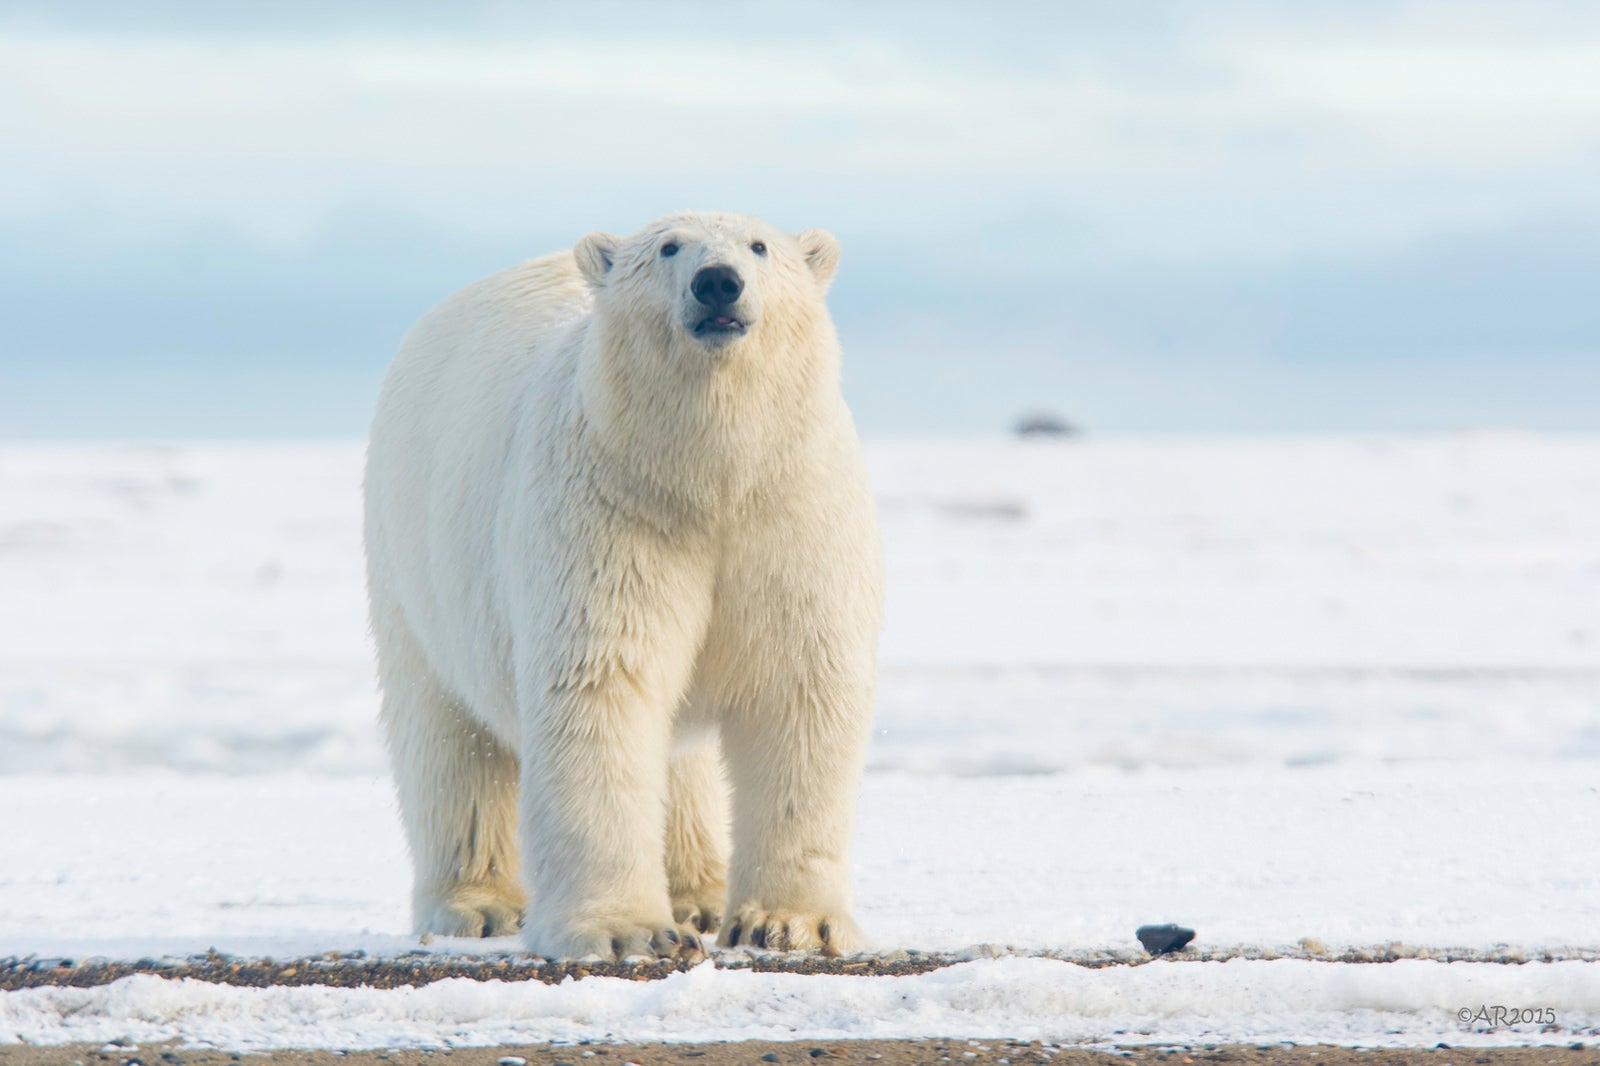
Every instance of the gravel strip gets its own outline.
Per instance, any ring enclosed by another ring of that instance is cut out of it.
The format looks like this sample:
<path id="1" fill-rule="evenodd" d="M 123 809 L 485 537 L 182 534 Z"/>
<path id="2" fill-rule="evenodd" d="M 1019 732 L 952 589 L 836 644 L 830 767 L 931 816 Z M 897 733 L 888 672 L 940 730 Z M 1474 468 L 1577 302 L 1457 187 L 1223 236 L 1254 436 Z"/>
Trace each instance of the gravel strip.
<path id="1" fill-rule="evenodd" d="M 93 987 L 139 973 L 247 987 L 321 985 L 325 986 L 387 988 L 423 985 L 450 978 L 558 983 L 569 977 L 607 976 L 652 981 L 695 966 L 690 960 L 645 960 L 626 962 L 552 960 L 516 953 L 465 956 L 418 950 L 400 955 L 369 956 L 360 951 L 294 959 L 253 958 L 212 952 L 187 957 L 131 960 L 19 957 L 0 958 L 0 991 L 50 986 Z M 1329 962 L 1382 963 L 1410 958 L 1512 964 L 1564 960 L 1600 961 L 1600 948 L 1569 948 L 1535 953 L 1509 948 L 1485 951 L 1415 948 L 1400 943 L 1331 953 L 1316 944 L 1288 949 L 1192 949 L 1154 958 L 1138 948 L 1111 951 L 1044 953 L 986 945 L 953 954 L 907 951 L 833 958 L 815 954 L 720 952 L 712 957 L 717 968 L 789 973 L 900 976 L 924 973 L 981 957 L 1052 957 L 1088 968 L 1157 964 L 1168 960 L 1191 961 L 1295 958 Z"/>

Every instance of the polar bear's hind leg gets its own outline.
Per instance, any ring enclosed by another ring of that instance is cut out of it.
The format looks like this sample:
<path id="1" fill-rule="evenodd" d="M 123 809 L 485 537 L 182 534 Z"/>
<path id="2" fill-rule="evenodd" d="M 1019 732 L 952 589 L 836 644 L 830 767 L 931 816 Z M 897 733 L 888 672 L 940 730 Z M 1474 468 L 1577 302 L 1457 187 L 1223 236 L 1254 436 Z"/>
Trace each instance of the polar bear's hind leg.
<path id="1" fill-rule="evenodd" d="M 715 935 L 721 924 L 726 904 L 726 883 L 729 826 L 727 789 L 718 744 L 708 741 L 673 756 L 669 771 L 669 803 L 666 842 L 667 875 L 675 922 Z"/>
<path id="2" fill-rule="evenodd" d="M 417 934 L 484 937 L 512 934 L 521 926 L 527 900 L 518 882 L 517 825 L 518 761 L 436 679 L 406 635 L 397 640 L 380 641 L 380 666 L 383 682 L 382 719 L 414 867 L 413 922 Z"/>

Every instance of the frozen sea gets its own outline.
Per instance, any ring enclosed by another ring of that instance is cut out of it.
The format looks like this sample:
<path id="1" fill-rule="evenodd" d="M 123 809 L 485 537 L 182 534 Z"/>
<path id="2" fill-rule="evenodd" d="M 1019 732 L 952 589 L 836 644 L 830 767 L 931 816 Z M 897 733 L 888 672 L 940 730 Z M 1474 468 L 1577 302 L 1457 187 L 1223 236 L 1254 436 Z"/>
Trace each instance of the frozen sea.
<path id="1" fill-rule="evenodd" d="M 1572 956 L 1561 963 L 1348 964 L 1252 960 L 1087 970 L 1055 959 L 991 958 L 918 978 L 822 978 L 699 969 L 648 989 L 594 979 L 556 988 L 484 985 L 403 991 L 215 989 L 137 977 L 105 989 L 0 993 L 0 1041 L 171 1037 L 229 1045 L 389 1046 L 528 1039 L 1012 1034 L 1076 1040 L 1318 1039 L 1386 1044 L 1508 1039 L 1516 1033 L 1463 1033 L 1453 1010 L 1488 995 L 1561 1008 L 1552 1041 L 1600 1030 L 1600 963 L 1577 961 L 1600 947 L 1600 438 L 1489 432 L 1419 437 L 1199 439 L 883 439 L 867 444 L 890 568 L 876 733 L 861 797 L 857 914 L 881 950 L 1002 945 L 1020 954 L 1130 946 L 1141 922 L 1182 921 L 1209 947 L 1276 948 L 1314 937 L 1332 949 L 1378 944 Z M 408 949 L 408 869 L 375 725 L 376 697 L 363 618 L 358 443 L 261 445 L 0 445 L 0 955 L 141 957 L 207 949 L 271 955 Z M 513 950 L 514 942 L 445 943 L 435 950 Z"/>

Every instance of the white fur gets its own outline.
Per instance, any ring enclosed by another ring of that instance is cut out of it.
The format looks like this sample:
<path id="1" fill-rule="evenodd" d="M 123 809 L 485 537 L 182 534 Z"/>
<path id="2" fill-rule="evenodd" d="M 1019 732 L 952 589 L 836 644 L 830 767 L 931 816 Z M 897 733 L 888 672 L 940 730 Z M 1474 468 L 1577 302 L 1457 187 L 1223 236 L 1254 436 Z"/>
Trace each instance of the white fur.
<path id="1" fill-rule="evenodd" d="M 855 431 L 838 389 L 838 344 L 823 298 L 839 254 L 833 237 L 814 229 L 794 238 L 741 215 L 689 213 L 663 218 L 628 240 L 593 233 L 574 248 L 495 274 L 453 295 L 420 320 L 404 341 L 385 382 L 372 429 L 366 480 L 366 539 L 372 627 L 377 641 L 385 727 L 415 867 L 414 918 L 418 932 L 487 936 L 512 931 L 525 909 L 529 949 L 548 956 L 672 954 L 727 915 L 722 942 L 841 951 L 856 947 L 849 858 L 856 795 L 869 727 L 882 587 L 880 543 Z M 711 263 L 733 266 L 746 284 L 735 310 L 749 332 L 724 342 L 698 340 L 692 276 Z"/>

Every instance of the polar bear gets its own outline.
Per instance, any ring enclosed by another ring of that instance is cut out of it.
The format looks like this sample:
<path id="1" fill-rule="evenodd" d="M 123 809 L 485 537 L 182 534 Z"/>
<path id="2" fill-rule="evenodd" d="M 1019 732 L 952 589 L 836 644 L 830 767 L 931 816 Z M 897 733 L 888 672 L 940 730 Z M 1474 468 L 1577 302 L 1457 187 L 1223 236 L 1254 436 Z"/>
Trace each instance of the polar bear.
<path id="1" fill-rule="evenodd" d="M 790 236 L 752 217 L 684 212 L 657 220 L 627 240 L 594 232 L 572 248 L 489 276 L 443 301 L 407 334 L 385 380 L 372 426 L 365 481 L 365 547 L 385 732 L 414 866 L 413 918 L 417 932 L 490 937 L 523 927 L 528 949 L 548 957 L 696 956 L 719 926 L 721 945 L 851 952 L 862 940 L 851 914 L 854 809 L 870 726 L 882 592 L 881 545 L 856 431 L 839 389 L 839 344 L 823 299 L 839 258 L 837 241 L 820 229 Z"/>

